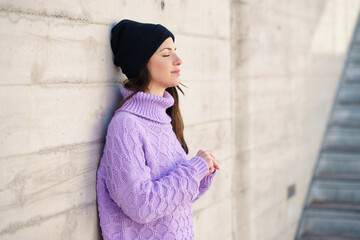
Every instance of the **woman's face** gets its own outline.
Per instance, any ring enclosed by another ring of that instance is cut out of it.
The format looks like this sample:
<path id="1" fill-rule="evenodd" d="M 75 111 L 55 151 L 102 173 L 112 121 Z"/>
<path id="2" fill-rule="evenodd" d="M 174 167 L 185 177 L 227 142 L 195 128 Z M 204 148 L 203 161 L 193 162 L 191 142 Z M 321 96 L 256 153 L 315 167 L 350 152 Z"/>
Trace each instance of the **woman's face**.
<path id="1" fill-rule="evenodd" d="M 181 60 L 175 52 L 176 48 L 171 36 L 163 42 L 157 50 L 148 61 L 147 65 L 150 75 L 150 82 L 148 88 L 152 94 L 162 96 L 166 88 L 176 86 L 179 84 L 180 69 L 179 67 L 182 62 Z"/>

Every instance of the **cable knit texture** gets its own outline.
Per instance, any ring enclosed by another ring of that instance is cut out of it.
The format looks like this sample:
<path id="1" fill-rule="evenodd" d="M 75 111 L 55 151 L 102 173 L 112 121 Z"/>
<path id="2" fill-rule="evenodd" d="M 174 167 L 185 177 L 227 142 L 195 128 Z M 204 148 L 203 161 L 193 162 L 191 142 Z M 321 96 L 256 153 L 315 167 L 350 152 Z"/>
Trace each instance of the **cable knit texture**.
<path id="1" fill-rule="evenodd" d="M 100 224 L 104 240 L 113 239 L 121 240 L 126 239 L 157 239 L 161 240 L 168 239 L 193 239 L 193 226 L 191 204 L 206 192 L 210 186 L 216 171 L 207 177 L 203 177 L 208 173 L 207 164 L 203 159 L 195 156 L 189 160 L 186 154 L 172 129 L 171 119 L 166 113 L 166 109 L 174 104 L 174 99 L 166 90 L 162 97 L 142 92 L 137 93 L 124 104 L 121 108 L 117 110 L 108 127 L 104 150 L 97 173 L 97 196 Z M 128 96 L 133 92 L 122 87 L 121 92 L 124 98 Z"/>

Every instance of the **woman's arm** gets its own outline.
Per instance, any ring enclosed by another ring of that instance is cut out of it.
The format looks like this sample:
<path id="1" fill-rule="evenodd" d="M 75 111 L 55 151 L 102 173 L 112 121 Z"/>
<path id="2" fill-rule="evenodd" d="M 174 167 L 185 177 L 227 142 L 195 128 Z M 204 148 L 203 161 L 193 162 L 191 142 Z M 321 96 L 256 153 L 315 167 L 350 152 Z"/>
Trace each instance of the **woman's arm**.
<path id="1" fill-rule="evenodd" d="M 136 123 L 130 116 L 118 119 L 114 119 L 109 125 L 104 152 L 105 156 L 106 176 L 105 180 L 110 196 L 123 211 L 126 214 L 135 221 L 142 223 L 150 222 L 174 212 L 178 206 L 191 203 L 199 196 L 200 182 L 209 171 L 207 164 L 201 157 L 194 157 L 180 164 L 171 172 L 159 179 L 155 180 L 151 180 L 150 169 L 145 163 L 145 158 L 141 140 L 141 132 Z"/>
<path id="2" fill-rule="evenodd" d="M 199 199 L 210 187 L 213 181 L 213 179 L 217 171 L 215 168 L 215 171 L 211 174 L 206 177 L 203 178 L 200 183 L 199 189 L 199 193 L 195 199 L 194 198 L 193 202 Z"/>

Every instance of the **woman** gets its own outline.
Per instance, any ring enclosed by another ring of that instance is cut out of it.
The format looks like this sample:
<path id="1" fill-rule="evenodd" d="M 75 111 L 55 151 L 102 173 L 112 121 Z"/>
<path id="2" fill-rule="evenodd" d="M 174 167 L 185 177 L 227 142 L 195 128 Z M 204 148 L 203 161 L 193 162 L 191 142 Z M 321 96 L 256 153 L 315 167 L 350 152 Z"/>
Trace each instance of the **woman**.
<path id="1" fill-rule="evenodd" d="M 119 105 L 108 127 L 104 151 L 99 166 L 97 176 L 97 196 L 100 224 L 104 239 L 193 239 L 193 226 L 191 208 L 191 204 L 201 196 L 209 189 L 218 166 L 212 153 L 202 150 L 198 151 L 197 155 L 189 160 L 187 156 L 188 150 L 183 134 L 183 123 L 179 108 L 178 96 L 176 88 L 183 92 L 178 86 L 179 82 L 181 60 L 175 52 L 174 36 L 168 29 L 158 24 L 141 23 L 129 20 L 122 20 L 111 30 L 111 47 L 114 54 L 114 64 L 120 66 L 123 72 L 128 78 L 121 89 L 124 99 Z"/>

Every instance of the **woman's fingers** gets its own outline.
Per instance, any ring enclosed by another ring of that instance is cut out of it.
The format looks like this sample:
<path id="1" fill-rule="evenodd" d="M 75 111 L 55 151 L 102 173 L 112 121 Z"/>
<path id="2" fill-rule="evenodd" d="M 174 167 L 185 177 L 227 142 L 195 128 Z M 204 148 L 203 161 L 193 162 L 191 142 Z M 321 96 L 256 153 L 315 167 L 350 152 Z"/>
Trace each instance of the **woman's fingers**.
<path id="1" fill-rule="evenodd" d="M 218 170 L 220 170 L 220 168 L 218 164 L 215 159 L 214 155 L 210 152 L 207 152 L 212 156 L 213 160 L 213 163 L 214 167 Z"/>
<path id="2" fill-rule="evenodd" d="M 218 170 L 220 170 L 220 168 L 217 162 L 215 160 L 213 161 L 214 167 Z"/>
<path id="3" fill-rule="evenodd" d="M 204 159 L 208 165 L 209 167 L 209 172 L 205 177 L 211 174 L 216 170 L 214 169 L 220 170 L 220 168 L 218 164 L 215 159 L 215 157 L 210 151 L 204 150 L 199 150 L 196 156 L 198 156 Z"/>

